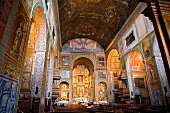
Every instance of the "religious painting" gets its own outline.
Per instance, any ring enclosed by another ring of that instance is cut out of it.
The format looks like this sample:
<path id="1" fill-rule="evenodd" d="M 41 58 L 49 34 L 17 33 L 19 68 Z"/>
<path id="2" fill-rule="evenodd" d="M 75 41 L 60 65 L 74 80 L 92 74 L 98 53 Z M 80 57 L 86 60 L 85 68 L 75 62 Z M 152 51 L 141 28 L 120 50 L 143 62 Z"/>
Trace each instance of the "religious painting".
<path id="1" fill-rule="evenodd" d="M 142 46 L 145 58 L 149 58 L 147 57 L 151 56 L 152 52 L 150 44 L 149 38 L 145 38 L 142 43 Z"/>
<path id="2" fill-rule="evenodd" d="M 63 67 L 64 66 L 68 66 L 69 64 L 68 65 L 69 61 L 69 57 L 67 56 L 62 56 L 62 60 L 61 58 L 62 62 Z"/>
<path id="3" fill-rule="evenodd" d="M 135 85 L 134 83 L 135 87 L 136 88 L 145 88 L 144 78 L 134 78 L 134 81 Z"/>
<path id="4" fill-rule="evenodd" d="M 60 100 L 64 100 L 68 101 L 69 97 L 69 84 L 66 82 L 62 82 L 59 87 L 60 87 L 59 96 L 60 94 Z"/>
<path id="5" fill-rule="evenodd" d="M 23 73 L 21 84 L 21 91 L 30 91 L 31 89 L 31 73 Z"/>
<path id="6" fill-rule="evenodd" d="M 153 90 L 159 89 L 159 84 L 160 86 L 159 80 L 158 82 L 159 78 L 158 75 L 157 70 L 154 64 L 149 64 L 148 62 L 147 66 L 148 80 L 150 84 L 150 89 Z M 153 60 L 152 62 L 154 62 Z"/>
<path id="7" fill-rule="evenodd" d="M 98 66 L 105 66 L 105 62 L 103 61 L 105 61 L 104 57 L 98 57 L 97 61 L 98 59 Z"/>
<path id="8" fill-rule="evenodd" d="M 98 78 L 106 78 L 106 72 L 104 71 L 99 71 L 98 74 Z"/>
<path id="9" fill-rule="evenodd" d="M 15 16 L 12 26 L 10 34 L 8 41 L 8 45 L 7 52 L 8 52 L 17 60 L 21 61 L 22 59 L 22 58 L 24 51 L 25 44 L 26 40 L 27 32 L 28 28 L 29 18 L 27 14 L 27 12 L 24 7 L 22 2 L 20 0 L 19 2 L 14 18 Z"/>
<path id="10" fill-rule="evenodd" d="M 98 101 L 106 101 L 106 91 L 107 87 L 105 82 L 101 82 L 99 83 L 98 84 Z"/>
<path id="11" fill-rule="evenodd" d="M 24 71 L 26 71 L 31 72 L 32 68 L 32 62 L 33 64 L 32 59 L 33 58 L 25 58 L 24 67 Z"/>
<path id="12" fill-rule="evenodd" d="M 69 71 L 60 71 L 60 74 L 61 78 L 69 78 Z"/>

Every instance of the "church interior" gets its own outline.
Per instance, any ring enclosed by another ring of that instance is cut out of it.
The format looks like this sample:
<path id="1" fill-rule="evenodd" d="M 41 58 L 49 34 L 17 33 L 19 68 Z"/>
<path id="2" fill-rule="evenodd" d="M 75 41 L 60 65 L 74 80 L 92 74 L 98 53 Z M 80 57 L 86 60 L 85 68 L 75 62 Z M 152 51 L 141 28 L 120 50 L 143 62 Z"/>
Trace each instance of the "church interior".
<path id="1" fill-rule="evenodd" d="M 65 109 L 69 106 L 80 108 L 78 112 L 85 108 L 84 106 L 91 102 L 97 107 L 100 103 L 104 106 L 105 112 L 109 112 L 107 106 L 109 102 L 114 103 L 125 108 L 124 113 L 136 112 L 134 110 L 144 105 L 149 113 L 154 112 L 170 113 L 170 74 L 170 0 L 0 0 L 0 113 L 51 113 L 67 110 L 71 112 L 71 108 Z M 126 106 L 129 101 L 131 106 Z M 113 108 L 110 112 L 114 112 Z M 164 109 L 164 112 L 160 110 Z"/>

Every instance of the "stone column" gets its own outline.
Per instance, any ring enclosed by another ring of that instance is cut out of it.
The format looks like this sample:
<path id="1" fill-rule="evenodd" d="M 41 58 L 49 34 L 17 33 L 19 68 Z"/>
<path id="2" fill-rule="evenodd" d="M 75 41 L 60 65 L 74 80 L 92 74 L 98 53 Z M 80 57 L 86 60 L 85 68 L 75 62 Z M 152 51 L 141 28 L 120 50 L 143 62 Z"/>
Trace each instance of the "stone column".
<path id="1" fill-rule="evenodd" d="M 155 56 L 154 59 L 155 57 L 155 63 L 157 67 L 158 73 L 159 79 L 160 77 L 160 81 L 162 92 L 162 97 L 165 97 L 166 96 L 164 95 L 169 96 L 167 95 L 170 90 L 169 91 L 169 86 L 168 81 L 166 75 L 167 77 L 163 63 L 162 57 L 159 49 L 158 43 L 156 37 L 154 40 L 153 46 L 154 44 L 153 51 L 153 52 Z M 164 104 L 165 106 L 166 104 L 166 100 L 167 99 L 163 98 Z M 167 88 L 167 92 L 165 92 L 164 88 L 166 87 Z"/>
<path id="2" fill-rule="evenodd" d="M 128 83 L 127 88 L 128 86 L 130 98 L 134 98 L 134 84 L 131 70 L 127 70 L 127 77 Z M 132 94 L 133 92 L 133 96 Z M 132 93 L 131 94 L 131 92 L 132 92 Z"/>
<path id="3" fill-rule="evenodd" d="M 69 103 L 72 104 L 73 103 L 73 99 L 72 96 L 73 98 L 73 94 L 72 87 L 73 89 L 72 82 L 72 78 L 73 80 L 72 76 L 72 72 L 73 70 L 71 68 L 70 72 L 70 76 L 69 74 L 70 78 L 69 91 Z"/>
<path id="4" fill-rule="evenodd" d="M 94 70 L 94 95 L 95 101 L 98 101 L 98 77 L 97 70 Z"/>

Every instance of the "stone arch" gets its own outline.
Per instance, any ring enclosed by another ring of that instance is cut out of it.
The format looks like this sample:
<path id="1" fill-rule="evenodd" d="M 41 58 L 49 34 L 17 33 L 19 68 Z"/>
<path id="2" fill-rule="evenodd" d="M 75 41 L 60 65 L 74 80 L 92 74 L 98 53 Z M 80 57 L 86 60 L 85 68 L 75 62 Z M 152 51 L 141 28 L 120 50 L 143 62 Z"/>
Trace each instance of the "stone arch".
<path id="1" fill-rule="evenodd" d="M 46 24 L 44 12 L 42 7 L 40 6 L 42 5 L 35 5 L 34 8 L 35 9 L 33 14 L 35 25 L 36 23 L 36 28 L 37 34 L 35 46 L 34 50 L 36 51 L 35 54 L 34 63 L 34 67 L 32 86 L 32 90 L 31 94 L 33 98 L 35 95 L 35 89 L 38 89 L 38 93 L 36 94 L 39 98 L 41 96 L 42 86 L 43 75 L 44 71 L 45 59 L 46 45 L 47 41 Z"/>
<path id="2" fill-rule="evenodd" d="M 111 95 L 108 95 L 108 100 L 113 102 L 113 100 L 114 102 L 117 97 L 118 99 L 118 91 L 117 93 L 118 87 L 117 88 L 118 84 L 118 78 L 120 74 L 120 60 L 119 55 L 117 49 L 112 49 L 109 54 L 107 60 L 107 71 L 108 75 L 107 73 L 108 79 L 108 84 L 111 84 L 109 85 L 108 86 L 108 93 Z"/>
<path id="3" fill-rule="evenodd" d="M 109 54 L 108 56 L 107 63 L 107 69 L 110 69 L 111 67 L 111 63 L 110 65 L 112 57 L 113 56 L 115 56 L 119 58 L 119 55 L 117 50 L 116 49 L 112 49 Z M 119 60 L 119 59 L 118 58 L 118 60 Z"/>
<path id="4" fill-rule="evenodd" d="M 153 70 L 154 68 L 155 73 L 156 72 L 158 73 L 154 76 L 158 76 L 160 78 L 157 78 L 161 81 L 159 82 L 161 86 L 161 87 L 162 97 L 164 97 L 163 95 L 165 95 L 169 96 L 168 93 L 170 91 L 168 82 L 164 66 L 162 57 L 160 51 L 158 44 L 158 42 L 155 34 L 152 36 L 154 36 L 153 40 L 152 49 L 154 57 L 154 64 L 147 65 L 147 68 L 150 72 L 152 68 Z M 164 104 L 164 105 L 167 104 L 166 101 L 166 100 L 167 99 L 163 98 Z M 157 68 L 154 67 L 156 66 Z"/>
<path id="5" fill-rule="evenodd" d="M 38 6 L 42 8 L 43 10 L 43 5 L 41 1 L 37 1 L 39 2 L 34 3 L 33 8 L 32 6 L 31 16 L 33 16 L 35 11 Z"/>
<path id="6" fill-rule="evenodd" d="M 36 7 L 34 14 L 34 20 L 36 21 L 38 32 L 39 30 L 37 40 L 36 50 L 45 51 L 46 51 L 46 38 L 47 40 L 46 36 L 47 38 L 46 28 L 46 24 L 45 17 L 42 7 L 38 6 L 39 7 Z"/>
<path id="7" fill-rule="evenodd" d="M 93 64 L 95 70 L 96 68 L 96 63 L 95 56 L 85 55 L 81 54 L 83 55 L 79 55 L 75 57 L 74 57 L 70 63 L 70 65 L 71 69 L 75 68 L 72 66 L 74 66 L 74 62 L 78 59 L 81 58 L 85 58 L 89 59 Z"/>
<path id="8" fill-rule="evenodd" d="M 144 60 L 143 60 L 144 58 L 141 51 L 138 49 L 134 49 L 136 50 L 133 50 L 128 54 L 126 67 L 127 71 L 127 75 L 128 83 L 129 93 L 131 98 L 136 100 L 136 102 L 141 103 L 145 103 L 145 104 L 150 100 L 149 95 L 148 86 L 147 88 L 148 84 L 147 84 L 148 82 L 145 67 Z M 141 102 L 141 97 L 142 98 L 145 98 L 143 99 L 142 100 Z"/>
<path id="9" fill-rule="evenodd" d="M 141 50 L 137 48 L 135 49 L 134 49 L 130 52 L 128 54 L 126 61 L 127 62 L 126 65 L 126 69 L 129 70 L 130 70 L 129 64 L 130 60 L 131 55 L 130 57 L 131 54 L 132 56 L 132 52 L 137 51 L 139 52 L 141 56 L 143 61 L 144 61 L 144 56 Z"/>

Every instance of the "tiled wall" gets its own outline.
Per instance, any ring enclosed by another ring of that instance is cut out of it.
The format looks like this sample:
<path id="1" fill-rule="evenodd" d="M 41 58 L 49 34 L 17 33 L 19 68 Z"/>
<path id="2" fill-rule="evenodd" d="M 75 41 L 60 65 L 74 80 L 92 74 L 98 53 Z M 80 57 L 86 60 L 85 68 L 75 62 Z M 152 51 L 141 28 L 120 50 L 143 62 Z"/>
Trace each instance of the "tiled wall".
<path id="1" fill-rule="evenodd" d="M 12 113 L 14 112 L 16 93 L 17 93 L 18 81 L 15 80 L 9 77 L 2 75 L 0 75 L 0 113 Z"/>

